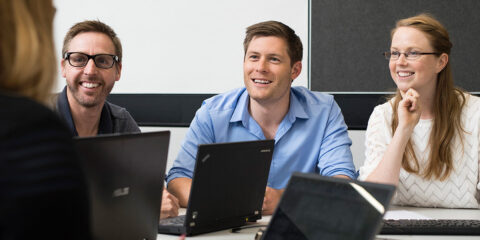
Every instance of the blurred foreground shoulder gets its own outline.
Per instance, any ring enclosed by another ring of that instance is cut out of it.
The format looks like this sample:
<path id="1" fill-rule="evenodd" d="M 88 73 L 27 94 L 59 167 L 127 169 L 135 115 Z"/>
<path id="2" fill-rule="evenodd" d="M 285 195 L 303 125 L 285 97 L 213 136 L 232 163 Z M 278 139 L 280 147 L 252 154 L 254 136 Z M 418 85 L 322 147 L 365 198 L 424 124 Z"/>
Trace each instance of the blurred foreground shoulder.
<path id="1" fill-rule="evenodd" d="M 89 216 L 89 211 L 86 184 L 73 145 L 71 135 L 55 113 L 46 107 L 34 101 L 24 97 L 12 96 L 0 93 L 0 145 L 0 239 L 31 239 L 48 237 L 50 239 L 90 239 Z"/>

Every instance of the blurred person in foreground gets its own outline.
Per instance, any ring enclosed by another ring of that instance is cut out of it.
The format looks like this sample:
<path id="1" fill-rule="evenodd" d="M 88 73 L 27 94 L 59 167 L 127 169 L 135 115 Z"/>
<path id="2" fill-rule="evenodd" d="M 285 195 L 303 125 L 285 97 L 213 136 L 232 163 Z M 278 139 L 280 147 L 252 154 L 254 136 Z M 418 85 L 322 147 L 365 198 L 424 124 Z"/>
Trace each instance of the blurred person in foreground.
<path id="1" fill-rule="evenodd" d="M 73 146 L 70 133 L 55 113 L 43 105 L 51 93 L 56 73 L 56 63 L 53 40 L 53 21 L 55 10 L 51 0 L 0 0 L 0 169 L 0 239 L 90 239 L 89 214 L 88 198 L 85 180 Z"/>

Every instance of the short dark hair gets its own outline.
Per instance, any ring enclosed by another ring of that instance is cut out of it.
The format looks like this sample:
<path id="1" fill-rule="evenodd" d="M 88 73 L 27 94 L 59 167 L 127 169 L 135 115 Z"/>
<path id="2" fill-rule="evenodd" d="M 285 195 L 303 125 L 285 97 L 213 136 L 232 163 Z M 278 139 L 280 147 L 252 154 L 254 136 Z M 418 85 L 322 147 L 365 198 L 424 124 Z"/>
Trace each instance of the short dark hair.
<path id="1" fill-rule="evenodd" d="M 253 38 L 257 36 L 273 36 L 278 37 L 284 39 L 287 43 L 287 51 L 291 61 L 291 65 L 297 62 L 302 60 L 303 54 L 303 46 L 301 41 L 299 37 L 295 33 L 295 31 L 288 26 L 280 22 L 276 21 L 265 21 L 249 26 L 246 31 L 246 36 L 244 40 L 244 53 L 246 54 L 249 45 Z"/>
<path id="2" fill-rule="evenodd" d="M 118 62 L 122 63 L 122 46 L 120 40 L 115 32 L 111 27 L 104 23 L 98 20 L 89 20 L 81 22 L 74 24 L 67 33 L 64 39 L 62 51 L 62 58 L 68 50 L 69 43 L 75 36 L 81 33 L 88 32 L 95 32 L 102 33 L 108 36 L 112 41 L 115 49 L 115 53 L 118 57 Z"/>

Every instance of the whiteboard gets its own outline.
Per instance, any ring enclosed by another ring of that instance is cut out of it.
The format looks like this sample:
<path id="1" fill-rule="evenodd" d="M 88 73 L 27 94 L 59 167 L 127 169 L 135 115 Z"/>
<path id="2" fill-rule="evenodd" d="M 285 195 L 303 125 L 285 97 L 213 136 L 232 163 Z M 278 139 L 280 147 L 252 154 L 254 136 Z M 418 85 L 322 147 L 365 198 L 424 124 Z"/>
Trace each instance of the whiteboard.
<path id="1" fill-rule="evenodd" d="M 293 84 L 308 87 L 307 71 L 308 45 L 308 0 L 191 0 L 183 1 L 151 0 L 124 1 L 120 0 L 85 0 L 81 1 L 55 0 L 54 3 L 57 9 L 54 25 L 54 33 L 58 62 L 60 62 L 64 35 L 73 24 L 85 20 L 99 20 L 109 25 L 115 30 L 123 45 L 123 66 L 121 79 L 116 84 L 112 93 L 220 93 L 243 85 L 243 42 L 246 27 L 261 21 L 274 20 L 281 21 L 294 29 L 301 39 L 304 47 L 303 71 Z M 65 86 L 65 81 L 59 73 L 55 91 L 59 91 Z"/>

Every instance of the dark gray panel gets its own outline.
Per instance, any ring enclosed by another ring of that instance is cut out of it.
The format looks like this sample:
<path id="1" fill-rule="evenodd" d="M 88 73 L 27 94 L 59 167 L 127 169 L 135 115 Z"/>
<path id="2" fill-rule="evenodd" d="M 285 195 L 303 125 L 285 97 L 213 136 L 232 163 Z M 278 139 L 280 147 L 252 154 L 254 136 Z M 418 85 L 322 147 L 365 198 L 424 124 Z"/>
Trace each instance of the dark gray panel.
<path id="1" fill-rule="evenodd" d="M 389 73 L 387 60 L 382 56 L 382 52 L 388 50 L 390 45 L 390 31 L 394 26 L 397 20 L 415 15 L 422 12 L 427 12 L 435 16 L 448 29 L 453 46 L 450 58 L 454 74 L 455 84 L 467 90 L 476 92 L 480 90 L 479 78 L 480 72 L 476 66 L 480 66 L 480 0 L 401 0 L 311 0 L 311 85 L 312 90 L 335 92 L 379 92 L 392 91 L 395 87 Z"/>
<path id="2" fill-rule="evenodd" d="M 127 109 L 135 120 L 140 126 L 152 126 L 175 127 L 188 127 L 196 112 L 201 106 L 204 100 L 215 95 L 213 94 L 110 94 L 108 97 L 108 101 Z"/>
<path id="3" fill-rule="evenodd" d="M 140 126 L 182 127 L 188 127 L 198 109 L 204 100 L 213 96 L 213 94 L 110 94 L 108 100 L 113 103 L 123 107 L 127 109 Z M 345 122 L 350 130 L 362 130 L 366 129 L 368 119 L 375 106 L 384 102 L 386 98 L 383 94 L 333 94 L 335 100 L 342 110 Z"/>

